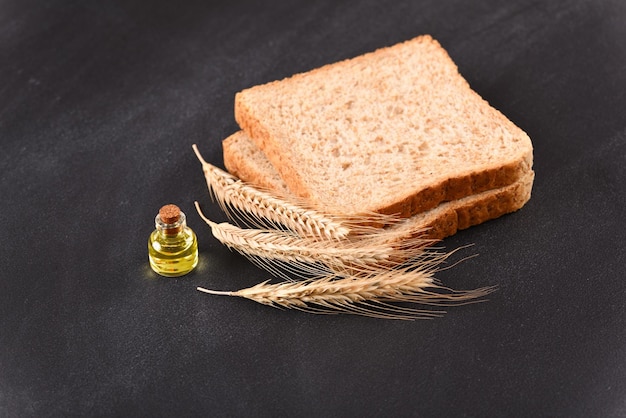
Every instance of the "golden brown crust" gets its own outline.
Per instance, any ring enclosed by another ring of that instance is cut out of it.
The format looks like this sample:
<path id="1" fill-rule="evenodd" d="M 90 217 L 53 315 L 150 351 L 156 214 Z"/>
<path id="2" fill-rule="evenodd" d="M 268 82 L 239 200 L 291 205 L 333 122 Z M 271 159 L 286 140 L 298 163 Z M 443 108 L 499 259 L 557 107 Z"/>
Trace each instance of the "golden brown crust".
<path id="1" fill-rule="evenodd" d="M 526 160 L 508 164 L 495 168 L 473 173 L 468 176 L 458 177 L 447 179 L 440 183 L 426 188 L 406 198 L 401 201 L 380 209 L 380 213 L 389 214 L 396 214 L 401 217 L 408 217 L 432 209 L 442 203 L 452 201 L 483 192 L 489 190 L 497 189 L 514 183 L 525 176 L 531 169 Z"/>
<path id="2" fill-rule="evenodd" d="M 425 221 L 417 221 L 414 226 L 409 224 L 402 226 L 411 231 L 419 231 L 423 228 L 427 228 L 426 237 L 431 239 L 440 240 L 450 236 L 461 230 L 480 224 L 518 210 L 530 199 L 534 177 L 534 172 L 531 171 L 515 183 L 496 190 L 487 191 L 478 195 L 463 199 L 457 202 L 450 202 L 442 204 L 439 208 L 433 209 L 433 214 Z"/>

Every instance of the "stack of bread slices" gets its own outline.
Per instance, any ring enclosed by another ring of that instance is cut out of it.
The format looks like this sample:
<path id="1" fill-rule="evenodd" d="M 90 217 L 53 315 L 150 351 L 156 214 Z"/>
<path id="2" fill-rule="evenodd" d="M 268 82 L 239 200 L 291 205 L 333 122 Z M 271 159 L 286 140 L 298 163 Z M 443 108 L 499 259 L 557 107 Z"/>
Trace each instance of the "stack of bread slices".
<path id="1" fill-rule="evenodd" d="M 530 198 L 534 176 L 532 144 L 527 134 L 479 96 L 459 73 L 456 65 L 439 43 L 427 34 L 402 43 L 277 81 L 243 90 L 235 97 L 235 117 L 241 129 L 223 141 L 224 163 L 229 172 L 244 181 L 280 195 L 294 196 L 325 212 L 350 217 L 365 213 L 389 214 L 401 219 L 398 227 L 411 231 L 427 231 L 429 238 L 442 239 L 463 229 L 520 209 Z"/>

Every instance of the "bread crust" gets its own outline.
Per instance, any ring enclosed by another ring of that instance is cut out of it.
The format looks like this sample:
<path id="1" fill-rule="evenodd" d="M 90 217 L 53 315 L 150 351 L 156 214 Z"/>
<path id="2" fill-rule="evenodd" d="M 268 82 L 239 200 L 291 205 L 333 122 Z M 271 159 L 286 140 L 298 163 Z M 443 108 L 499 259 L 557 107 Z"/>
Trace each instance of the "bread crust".
<path id="1" fill-rule="evenodd" d="M 495 190 L 490 190 L 454 201 L 442 203 L 436 208 L 408 219 L 395 228 L 406 230 L 406 237 L 421 236 L 431 239 L 440 240 L 453 235 L 457 232 L 516 211 L 520 209 L 530 200 L 534 178 L 534 172 L 530 171 L 514 183 Z"/>
<path id="2" fill-rule="evenodd" d="M 534 172 L 525 174 L 525 177 L 511 186 L 506 186 L 494 193 L 487 191 L 485 195 L 477 201 L 460 206 L 455 208 L 457 222 L 456 227 L 456 231 L 447 232 L 447 235 L 436 237 L 441 239 L 454 234 L 459 230 L 465 229 L 516 211 L 520 209 L 529 201 L 531 197 Z"/>

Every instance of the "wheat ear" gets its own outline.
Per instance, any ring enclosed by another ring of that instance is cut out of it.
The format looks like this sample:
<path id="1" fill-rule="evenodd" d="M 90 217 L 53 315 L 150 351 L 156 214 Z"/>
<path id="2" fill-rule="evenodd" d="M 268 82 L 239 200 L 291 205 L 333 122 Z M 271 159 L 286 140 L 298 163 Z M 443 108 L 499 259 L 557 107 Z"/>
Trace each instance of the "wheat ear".
<path id="1" fill-rule="evenodd" d="M 199 152 L 198 147 L 194 144 L 192 148 L 202 165 L 209 190 L 224 212 L 231 215 L 230 207 L 250 216 L 246 220 L 260 221 L 267 220 L 275 224 L 284 226 L 302 235 L 310 235 L 328 239 L 344 239 L 350 232 L 350 228 L 339 220 L 321 213 L 317 211 L 305 208 L 253 187 L 243 182 L 234 176 L 208 163 Z"/>
<path id="2" fill-rule="evenodd" d="M 289 271 L 300 276 L 309 276 L 317 271 L 321 274 L 326 274 L 331 271 L 343 271 L 348 269 L 356 271 L 371 271 L 386 266 L 397 264 L 396 260 L 409 260 L 424 254 L 423 246 L 394 246 L 375 239 L 365 239 L 358 241 L 334 241 L 320 240 L 309 237 L 301 237 L 295 234 L 279 230 L 255 229 L 243 229 L 228 223 L 216 223 L 207 218 L 203 213 L 198 203 L 194 204 L 199 215 L 209 226 L 215 238 L 228 247 L 244 255 L 257 264 L 276 275 L 281 275 L 277 267 L 289 265 Z M 274 265 L 273 260 L 289 264 Z"/>
<path id="3" fill-rule="evenodd" d="M 329 276 L 321 279 L 298 282 L 287 282 L 272 284 L 267 281 L 246 289 L 232 292 L 212 291 L 198 286 L 197 291 L 218 295 L 236 296 L 249 299 L 269 306 L 300 310 L 313 313 L 347 313 L 389 319 L 423 319 L 436 317 L 442 315 L 444 311 L 434 311 L 393 305 L 389 302 L 405 302 L 421 304 L 445 306 L 476 302 L 493 291 L 490 287 L 467 291 L 453 291 L 438 285 L 431 273 L 418 270 L 410 271 L 383 271 L 364 277 L 351 276 L 340 278 Z"/>

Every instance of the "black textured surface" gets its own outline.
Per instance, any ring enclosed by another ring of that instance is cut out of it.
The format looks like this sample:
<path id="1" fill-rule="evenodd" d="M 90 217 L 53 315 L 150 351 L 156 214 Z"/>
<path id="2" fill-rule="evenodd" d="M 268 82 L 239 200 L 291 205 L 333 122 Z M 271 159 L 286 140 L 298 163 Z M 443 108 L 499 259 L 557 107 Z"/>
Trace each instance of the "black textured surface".
<path id="1" fill-rule="evenodd" d="M 365 1 L 349 2 L 321 1 L 226 2 L 5 0 L 0 2 L 0 277 L 0 416 L 179 416 L 626 416 L 626 227 L 626 2 L 619 0 L 510 1 L 482 0 Z M 429 32 L 444 45 L 474 89 L 530 134 L 534 142 L 536 179 L 531 201 L 519 212 L 463 232 L 444 241 L 447 249 L 474 243 L 464 254 L 480 254 L 440 276 L 445 283 L 456 289 L 498 284 L 499 290 L 487 303 L 451 309 L 445 317 L 430 321 L 386 321 L 350 316 L 320 316 L 273 309 L 241 299 L 204 295 L 195 291 L 196 286 L 230 290 L 250 286 L 268 276 L 219 245 L 194 211 L 192 201 L 199 200 L 212 218 L 221 214 L 209 200 L 201 169 L 190 147 L 196 142 L 209 162 L 222 165 L 220 140 L 237 129 L 233 116 L 234 93 L 242 89 L 405 40 Z M 158 279 L 148 268 L 146 242 L 160 205 L 171 202 L 181 206 L 199 237 L 202 263 L 190 276 L 178 279 Z"/>

